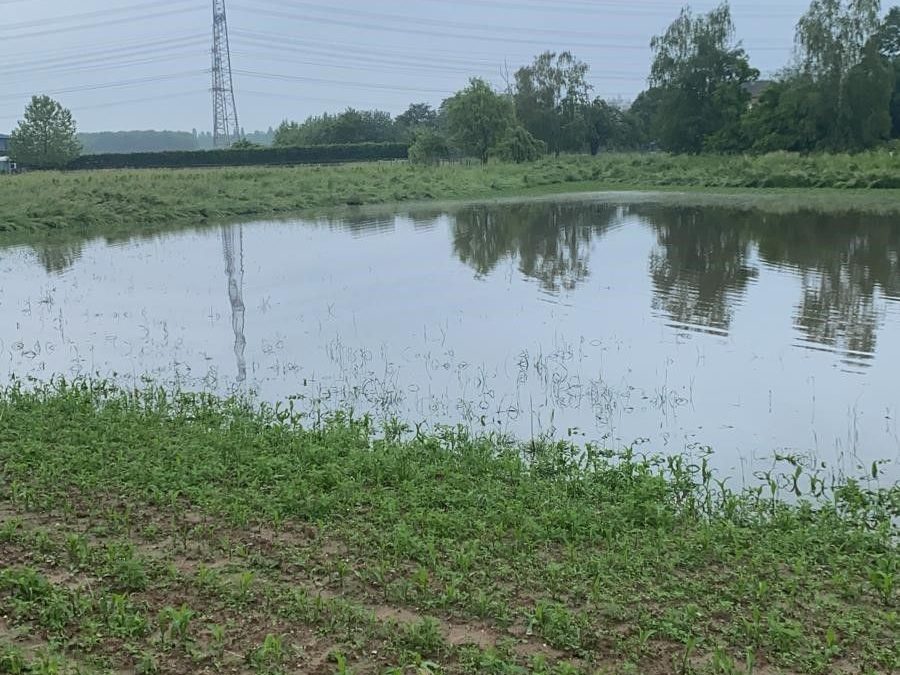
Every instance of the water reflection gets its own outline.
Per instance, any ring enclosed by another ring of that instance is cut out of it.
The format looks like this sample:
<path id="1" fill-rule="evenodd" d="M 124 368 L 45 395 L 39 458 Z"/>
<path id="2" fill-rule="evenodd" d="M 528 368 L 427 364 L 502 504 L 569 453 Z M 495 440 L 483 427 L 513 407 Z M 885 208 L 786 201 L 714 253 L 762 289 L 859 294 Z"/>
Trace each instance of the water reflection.
<path id="1" fill-rule="evenodd" d="M 824 346 L 853 356 L 865 358 L 875 353 L 878 328 L 883 321 L 882 312 L 877 308 L 876 297 L 880 295 L 888 300 L 900 298 L 900 223 L 897 218 L 890 218 L 855 215 L 806 214 L 801 218 L 761 223 L 757 226 L 760 257 L 771 264 L 792 267 L 802 276 L 803 294 L 796 311 L 795 323 L 811 344 Z"/>
<path id="2" fill-rule="evenodd" d="M 635 206 L 632 211 L 655 231 L 658 245 L 650 255 L 650 270 L 654 291 L 653 309 L 665 312 L 677 326 L 724 334 L 729 331 L 734 314 L 749 286 L 760 275 L 757 267 L 750 263 L 752 256 L 752 237 L 740 212 L 700 208 L 669 209 L 652 206 Z"/>
<path id="3" fill-rule="evenodd" d="M 231 308 L 232 324 L 234 335 L 234 350 L 237 366 L 237 383 L 246 382 L 247 372 L 245 352 L 247 343 L 245 335 L 245 306 L 243 298 L 244 257 L 243 248 L 243 228 L 240 226 L 222 227 L 222 242 L 226 273 L 228 280 L 228 295 Z"/>
<path id="4" fill-rule="evenodd" d="M 137 238 L 116 232 L 98 241 L 35 242 L 29 250 L 0 248 L 0 376 L 48 378 L 55 375 L 142 378 L 230 394 L 238 386 L 272 402 L 296 396 L 303 406 L 345 407 L 380 418 L 496 430 L 523 438 L 544 433 L 573 434 L 620 449 L 638 443 L 648 452 L 684 452 L 708 445 L 724 452 L 723 461 L 783 452 L 817 455 L 847 465 L 900 455 L 900 389 L 895 384 L 900 345 L 900 217 L 768 212 L 718 206 L 690 207 L 614 200 L 478 204 L 383 215 L 361 209 L 314 221 L 272 222 L 176 231 L 142 230 Z"/>
<path id="5" fill-rule="evenodd" d="M 546 293 L 559 294 L 573 291 L 590 277 L 592 252 L 607 232 L 635 220 L 652 231 L 657 242 L 648 255 L 648 270 L 653 292 L 650 306 L 675 328 L 728 335 L 735 315 L 760 275 L 760 265 L 789 270 L 802 281 L 792 320 L 800 335 L 800 346 L 835 351 L 860 364 L 876 352 L 878 330 L 884 319 L 879 299 L 900 300 L 900 218 L 856 213 L 834 214 L 815 212 L 765 213 L 743 208 L 710 207 L 679 207 L 648 203 L 534 202 L 472 205 L 449 209 L 425 209 L 398 216 L 362 212 L 314 221 L 316 226 L 364 237 L 394 233 L 400 221 L 410 222 L 416 231 L 430 231 L 449 220 L 453 254 L 481 277 L 489 277 L 503 260 L 513 262 L 524 277 L 536 280 Z M 239 372 L 246 374 L 241 355 L 246 344 L 243 334 L 242 267 L 242 232 L 238 226 L 222 229 Z M 84 241 L 43 241 L 30 247 L 46 272 L 61 275 L 81 257 Z M 124 233 L 104 238 L 108 245 L 130 241 L 133 237 Z M 140 232 L 141 239 L 159 236 L 158 232 Z"/>
<path id="6" fill-rule="evenodd" d="M 653 288 L 652 309 L 664 314 L 675 328 L 728 335 L 734 316 L 760 274 L 760 264 L 789 270 L 801 278 L 802 285 L 793 320 L 806 345 L 836 351 L 855 359 L 867 359 L 875 352 L 878 328 L 883 318 L 877 307 L 876 295 L 895 300 L 900 298 L 900 218 L 853 213 L 837 215 L 808 212 L 777 214 L 719 207 L 676 207 L 653 204 L 614 205 L 602 203 L 535 203 L 469 206 L 453 213 L 452 232 L 454 253 L 480 276 L 488 276 L 502 260 L 514 261 L 523 275 L 537 280 L 546 292 L 572 291 L 589 277 L 591 250 L 608 231 L 634 218 L 653 231 L 658 244 L 650 251 L 648 268 Z"/>
<path id="7" fill-rule="evenodd" d="M 622 223 L 623 207 L 601 203 L 532 203 L 469 206 L 454 213 L 452 233 L 454 251 L 460 260 L 474 268 L 477 274 L 484 276 L 493 271 L 501 260 L 516 260 L 522 274 L 539 281 L 544 289 L 551 292 L 573 289 L 588 277 L 591 241 L 601 237 L 614 226 Z"/>

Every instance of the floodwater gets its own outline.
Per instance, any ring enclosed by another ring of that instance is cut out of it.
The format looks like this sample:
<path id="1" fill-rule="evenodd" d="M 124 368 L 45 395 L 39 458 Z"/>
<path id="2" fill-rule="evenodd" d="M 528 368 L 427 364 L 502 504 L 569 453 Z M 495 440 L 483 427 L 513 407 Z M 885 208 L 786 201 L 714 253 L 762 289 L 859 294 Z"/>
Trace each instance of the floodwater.
<path id="1" fill-rule="evenodd" d="M 219 392 L 248 391 L 273 402 L 296 396 L 308 409 L 351 407 L 383 419 L 395 416 L 411 424 L 464 424 L 476 430 L 507 432 L 523 439 L 549 434 L 616 448 L 635 446 L 642 452 L 681 453 L 715 449 L 715 463 L 744 476 L 777 454 L 799 454 L 848 472 L 889 459 L 888 475 L 900 474 L 900 217 L 802 212 L 783 214 L 734 208 L 618 202 L 609 196 L 589 199 L 465 205 L 382 216 L 363 213 L 313 221 L 261 222 L 117 239 L 6 248 L 0 254 L 0 378 L 103 375 L 131 382 L 142 379 Z"/>

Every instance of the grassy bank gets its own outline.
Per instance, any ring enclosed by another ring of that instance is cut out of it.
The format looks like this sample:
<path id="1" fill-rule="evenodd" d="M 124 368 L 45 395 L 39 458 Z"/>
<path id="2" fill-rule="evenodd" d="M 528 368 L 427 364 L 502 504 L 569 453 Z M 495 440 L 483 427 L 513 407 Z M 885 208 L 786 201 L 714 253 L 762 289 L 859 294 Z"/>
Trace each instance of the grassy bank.
<path id="1" fill-rule="evenodd" d="M 730 157 L 675 157 L 664 155 L 611 155 L 599 157 L 565 157 L 524 165 L 416 167 L 403 163 L 320 167 L 100 172 L 63 174 L 39 173 L 0 179 L 0 232 L 44 232 L 64 229 L 130 226 L 189 225 L 240 218 L 269 217 L 344 205 L 389 203 L 411 201 L 469 199 L 608 189 L 732 189 L 737 188 L 880 189 L 881 199 L 900 202 L 900 161 L 883 152 L 865 155 Z"/>
<path id="2" fill-rule="evenodd" d="M 731 491 L 709 474 L 704 463 L 577 452 L 565 445 L 522 447 L 448 431 L 423 436 L 394 425 L 376 436 L 365 419 L 301 417 L 286 407 L 261 410 L 236 402 L 153 391 L 125 394 L 100 383 L 25 391 L 14 387 L 0 391 L 0 605 L 0 671 L 25 664 L 58 663 L 81 669 L 148 672 L 463 673 L 889 673 L 900 667 L 897 532 L 900 489 L 875 490 L 853 481 L 826 487 L 816 474 L 790 468 L 790 477 L 769 476 L 758 489 Z M 821 494 L 815 506 L 795 491 Z"/>

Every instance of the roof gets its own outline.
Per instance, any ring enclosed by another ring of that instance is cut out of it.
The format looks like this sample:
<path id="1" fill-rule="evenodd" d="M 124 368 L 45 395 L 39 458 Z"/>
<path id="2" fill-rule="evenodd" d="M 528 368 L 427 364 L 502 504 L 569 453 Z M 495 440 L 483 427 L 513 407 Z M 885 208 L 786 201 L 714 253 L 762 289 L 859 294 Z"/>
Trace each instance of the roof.
<path id="1" fill-rule="evenodd" d="M 7 140 L 11 138 L 9 135 L 5 134 L 0 134 L 0 139 L 7 139 Z"/>
<path id="2" fill-rule="evenodd" d="M 771 80 L 756 80 L 756 81 L 745 83 L 743 86 L 744 90 L 748 92 L 753 99 L 757 99 L 767 89 L 775 84 L 775 81 Z"/>

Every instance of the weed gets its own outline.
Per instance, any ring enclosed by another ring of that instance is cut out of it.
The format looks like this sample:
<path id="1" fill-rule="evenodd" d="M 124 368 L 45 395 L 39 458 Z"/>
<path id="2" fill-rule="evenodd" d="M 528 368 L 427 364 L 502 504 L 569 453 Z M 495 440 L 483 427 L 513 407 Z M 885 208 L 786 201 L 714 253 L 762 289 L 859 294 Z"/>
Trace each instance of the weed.
<path id="1" fill-rule="evenodd" d="M 162 627 L 164 643 L 185 646 L 191 637 L 189 633 L 191 623 L 196 616 L 196 612 L 185 605 L 179 608 L 169 607 L 164 608 L 160 613 L 160 623 Z"/>

